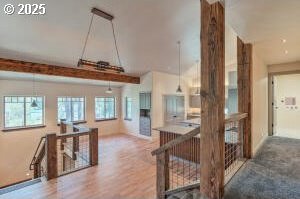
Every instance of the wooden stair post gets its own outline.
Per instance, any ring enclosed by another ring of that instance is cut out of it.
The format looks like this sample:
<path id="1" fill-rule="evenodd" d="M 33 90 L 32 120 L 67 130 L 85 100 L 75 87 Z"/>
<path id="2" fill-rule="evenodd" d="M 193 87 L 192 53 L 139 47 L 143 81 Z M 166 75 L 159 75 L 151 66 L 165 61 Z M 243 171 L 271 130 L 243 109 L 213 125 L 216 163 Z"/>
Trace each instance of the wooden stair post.
<path id="1" fill-rule="evenodd" d="M 46 155 L 46 161 L 47 175 L 46 173 L 47 180 L 54 179 L 52 178 L 57 178 L 58 174 L 57 165 L 57 143 L 56 134 L 54 133 L 52 134 L 47 134 L 46 137 L 45 145 Z"/>
<path id="2" fill-rule="evenodd" d="M 237 43 L 238 77 L 238 111 L 242 113 L 248 113 L 248 118 L 245 119 L 242 132 L 244 133 L 243 138 L 244 138 L 243 142 L 244 142 L 243 154 L 245 158 L 252 158 L 252 141 L 251 136 L 252 138 L 251 131 L 252 131 L 251 124 L 251 119 L 252 105 L 251 101 L 252 95 L 251 97 L 252 81 L 252 44 L 246 44 L 239 38 L 237 38 Z"/>
<path id="3" fill-rule="evenodd" d="M 73 142 L 72 147 L 73 145 L 72 149 L 73 147 L 72 152 L 72 159 L 75 160 L 77 159 L 76 152 L 79 152 L 79 136 L 75 136 L 74 138 L 73 136 Z M 77 132 L 79 131 L 78 129 L 73 127 L 73 132 Z"/>
<path id="4" fill-rule="evenodd" d="M 67 131 L 67 125 L 63 122 L 66 122 L 66 119 L 61 119 L 60 122 L 60 134 L 65 134 Z M 66 139 L 64 138 L 62 139 L 61 140 L 61 145 L 60 149 L 63 150 L 64 150 L 64 144 L 66 141 Z"/>
<path id="5" fill-rule="evenodd" d="M 96 128 L 91 128 L 90 130 L 91 132 L 89 136 L 89 152 L 90 166 L 94 166 L 98 164 L 98 129 Z"/>
<path id="6" fill-rule="evenodd" d="M 200 193 L 203 198 L 212 199 L 222 199 L 224 192 L 224 176 L 225 164 L 224 159 L 225 142 L 224 133 L 225 129 L 224 125 L 225 121 L 224 107 L 225 101 L 225 17 L 224 8 L 220 2 L 209 4 L 206 0 L 202 0 L 201 3 L 201 121 L 200 160 L 201 164 L 200 169 Z"/>
<path id="7" fill-rule="evenodd" d="M 169 183 L 170 185 L 169 178 L 169 172 L 168 168 L 169 162 L 169 153 L 168 151 L 164 151 L 161 153 L 157 154 L 156 158 L 157 166 L 157 180 L 156 184 L 157 190 L 157 199 L 164 199 L 166 198 L 166 194 L 165 193 L 169 188 Z"/>

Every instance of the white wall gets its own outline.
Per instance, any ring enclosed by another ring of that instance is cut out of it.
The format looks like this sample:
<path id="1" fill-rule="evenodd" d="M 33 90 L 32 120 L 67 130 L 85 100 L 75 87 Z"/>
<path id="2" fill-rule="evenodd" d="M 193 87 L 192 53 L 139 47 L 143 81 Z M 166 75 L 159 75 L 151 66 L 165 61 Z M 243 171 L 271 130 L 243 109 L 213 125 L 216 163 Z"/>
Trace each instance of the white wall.
<path id="1" fill-rule="evenodd" d="M 292 74 L 290 75 L 284 75 L 274 76 L 274 90 L 275 106 L 278 107 L 275 112 L 274 116 L 275 122 L 274 120 L 274 125 L 275 135 L 287 137 L 300 139 L 300 101 L 299 103 L 300 97 L 300 91 L 299 87 L 300 83 L 300 74 Z M 289 106 L 285 104 L 285 97 L 296 97 L 296 105 Z"/>
<path id="2" fill-rule="evenodd" d="M 145 138 L 148 138 L 139 134 L 139 124 L 140 112 L 139 97 L 139 93 L 142 92 L 152 92 L 152 76 L 153 76 L 152 72 L 149 72 L 141 77 L 140 81 L 140 85 L 127 84 L 123 87 L 121 92 L 122 100 L 122 112 L 123 114 L 121 118 L 121 132 L 131 134 Z M 125 102 L 125 98 L 128 97 L 132 98 L 132 121 L 124 120 L 125 115 L 125 107 L 126 109 Z M 153 102 L 153 97 L 152 100 Z"/>
<path id="3" fill-rule="evenodd" d="M 159 72 L 153 72 L 153 95 L 152 97 L 154 98 L 153 105 L 153 113 L 152 122 L 153 128 L 162 127 L 164 124 L 164 113 L 163 96 L 166 95 L 181 95 L 185 97 L 185 114 L 187 113 L 189 106 L 189 87 L 187 83 L 182 78 L 181 85 L 181 86 L 183 93 L 181 94 L 176 93 L 176 92 L 178 85 L 178 76 Z"/>
<path id="4" fill-rule="evenodd" d="M 252 146 L 253 154 L 255 154 L 257 150 L 263 142 L 268 135 L 268 73 L 266 64 L 262 60 L 257 54 L 254 45 L 253 54 L 253 61 L 252 84 L 253 82 L 252 91 Z"/>
<path id="5" fill-rule="evenodd" d="M 268 71 L 269 73 L 284 72 L 296 71 L 300 71 L 300 61 L 296 62 L 295 62 L 279 64 L 269 65 L 268 67 Z"/>
<path id="6" fill-rule="evenodd" d="M 139 92 L 152 92 L 151 122 L 152 128 L 160 127 L 164 125 L 164 118 L 163 95 L 178 95 L 176 91 L 178 84 L 178 76 L 165 73 L 157 72 L 150 72 L 141 77 L 141 85 L 125 85 L 122 90 L 122 105 L 123 113 L 125 113 L 125 98 L 130 96 L 133 100 L 133 117 L 131 121 L 122 120 L 121 124 L 123 133 L 127 133 L 146 138 L 146 137 L 139 135 Z M 185 96 L 185 109 L 187 113 L 189 101 L 189 88 L 187 83 L 182 79 L 182 85 L 183 94 L 181 94 Z M 152 138 L 157 137 L 157 132 L 152 130 Z"/>
<path id="7" fill-rule="evenodd" d="M 95 96 L 105 96 L 109 95 L 105 93 L 106 87 L 72 84 L 62 84 L 42 82 L 37 82 L 36 85 L 37 94 L 45 97 L 45 121 L 46 127 L 37 129 L 24 130 L 9 132 L 0 132 L 0 156 L 1 160 L 0 169 L 0 186 L 2 186 L 29 178 L 31 176 L 26 176 L 30 162 L 41 136 L 47 133 L 59 132 L 59 128 L 57 125 L 57 96 L 86 96 L 86 114 L 87 126 L 94 127 L 99 129 L 99 135 L 118 133 L 120 132 L 120 119 L 111 121 L 99 122 L 94 122 L 94 100 Z M 0 106 L 1 114 L 3 114 L 3 96 L 8 95 L 32 95 L 32 81 L 0 80 Z M 120 104 L 121 95 L 120 88 L 113 88 L 113 95 L 116 96 L 117 106 L 116 108 L 120 118 L 121 113 L 121 102 Z M 1 116 L 0 125 L 0 130 L 3 130 L 3 116 Z"/>

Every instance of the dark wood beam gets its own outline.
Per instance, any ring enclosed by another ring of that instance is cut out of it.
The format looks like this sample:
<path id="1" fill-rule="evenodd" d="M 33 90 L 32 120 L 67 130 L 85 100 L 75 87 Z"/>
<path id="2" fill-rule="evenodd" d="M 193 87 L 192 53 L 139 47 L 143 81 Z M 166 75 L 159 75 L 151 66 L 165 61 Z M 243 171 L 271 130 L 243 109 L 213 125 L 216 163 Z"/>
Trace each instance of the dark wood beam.
<path id="1" fill-rule="evenodd" d="M 87 79 L 94 80 L 99 80 L 117 82 L 137 84 L 141 83 L 139 77 L 130 76 L 122 74 L 107 73 L 105 72 L 94 70 L 89 70 L 82 68 L 68 67 L 64 67 L 60 66 L 35 63 L 23 61 L 15 60 L 0 58 L 0 71 L 8 71 L 26 73 L 31 73 L 35 74 L 48 75 L 68 77 Z"/>
<path id="2" fill-rule="evenodd" d="M 238 69 L 238 111 L 241 113 L 248 113 L 248 118 L 246 118 L 243 128 L 244 136 L 244 158 L 252 158 L 252 137 L 251 133 L 252 129 L 251 127 L 252 109 L 252 105 L 251 101 L 252 95 L 251 96 L 252 84 L 252 64 L 253 66 L 252 57 L 252 44 L 246 44 L 239 38 L 237 38 L 237 47 Z"/>
<path id="3" fill-rule="evenodd" d="M 224 192 L 224 178 L 225 162 L 224 158 L 225 142 L 224 133 L 225 129 L 224 125 L 225 119 L 224 109 L 225 99 L 225 18 L 223 6 L 218 2 L 210 5 L 206 0 L 202 0 L 201 3 L 201 111 L 201 119 L 200 160 L 201 164 L 200 171 L 200 191 L 202 198 L 215 199 L 221 199 Z"/>

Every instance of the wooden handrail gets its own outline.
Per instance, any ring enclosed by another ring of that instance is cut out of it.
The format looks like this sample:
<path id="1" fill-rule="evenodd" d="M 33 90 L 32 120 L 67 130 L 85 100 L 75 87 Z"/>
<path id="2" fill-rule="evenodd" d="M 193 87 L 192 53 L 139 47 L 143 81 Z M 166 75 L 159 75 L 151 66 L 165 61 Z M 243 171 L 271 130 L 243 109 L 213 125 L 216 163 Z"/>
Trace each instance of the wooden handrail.
<path id="1" fill-rule="evenodd" d="M 225 118 L 225 123 L 229 123 L 239 121 L 243 119 L 248 117 L 248 113 L 235 113 L 233 114 L 227 115 Z"/>
<path id="2" fill-rule="evenodd" d="M 88 135 L 91 131 L 89 128 L 88 131 L 82 131 L 74 132 L 63 134 L 61 134 L 57 135 L 57 139 L 68 138 L 73 137 L 77 137 L 85 135 Z"/>
<path id="3" fill-rule="evenodd" d="M 36 163 L 37 158 L 37 154 L 40 148 L 42 142 L 45 138 L 45 136 L 41 137 L 38 145 L 36 149 L 30 164 L 30 168 L 28 169 L 32 170 L 32 166 Z"/>
<path id="4" fill-rule="evenodd" d="M 169 142 L 155 150 L 151 152 L 152 156 L 160 154 L 173 147 L 174 146 L 175 146 L 183 142 L 188 140 L 197 135 L 200 134 L 200 127 L 197 127 L 197 128 L 191 131 L 190 132 L 180 136 L 180 137 L 177 138 Z"/>

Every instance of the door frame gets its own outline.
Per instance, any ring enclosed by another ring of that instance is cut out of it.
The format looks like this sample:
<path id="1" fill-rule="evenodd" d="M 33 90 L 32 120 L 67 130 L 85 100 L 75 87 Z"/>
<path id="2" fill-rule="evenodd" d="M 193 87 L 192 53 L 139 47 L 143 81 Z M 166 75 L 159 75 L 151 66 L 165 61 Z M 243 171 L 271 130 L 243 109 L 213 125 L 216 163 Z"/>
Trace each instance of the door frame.
<path id="1" fill-rule="evenodd" d="M 268 134 L 269 136 L 273 136 L 274 134 L 274 128 L 273 130 L 274 124 L 273 126 L 274 122 L 274 76 L 288 75 L 299 74 L 300 74 L 300 70 L 295 70 L 291 71 L 275 72 L 273 72 L 269 73 L 268 76 Z"/>

